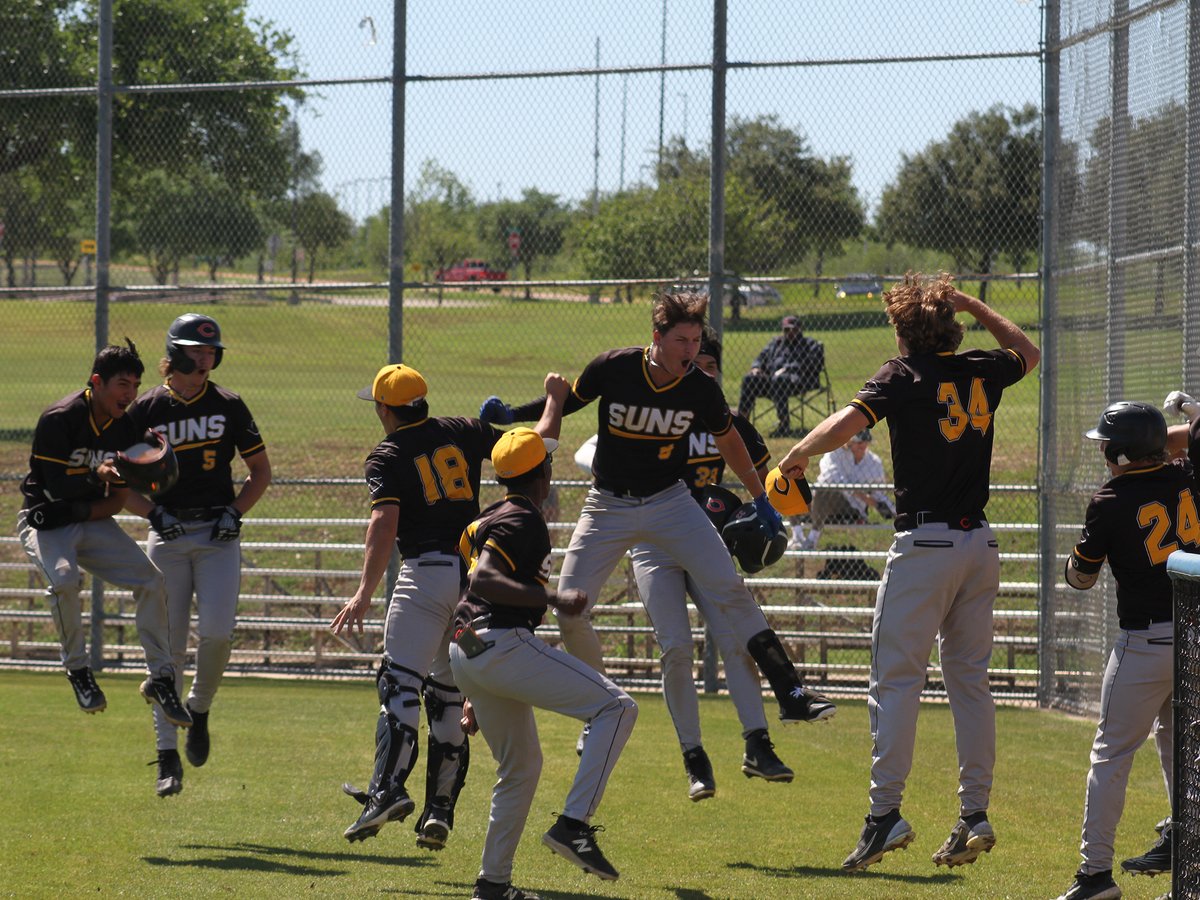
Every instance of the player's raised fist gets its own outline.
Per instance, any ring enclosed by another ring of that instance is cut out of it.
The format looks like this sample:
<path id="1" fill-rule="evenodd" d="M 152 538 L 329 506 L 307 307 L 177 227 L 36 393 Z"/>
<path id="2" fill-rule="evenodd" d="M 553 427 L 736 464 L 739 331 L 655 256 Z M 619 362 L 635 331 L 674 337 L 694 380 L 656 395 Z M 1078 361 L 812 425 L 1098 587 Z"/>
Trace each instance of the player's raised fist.
<path id="1" fill-rule="evenodd" d="M 560 401 L 564 400 L 569 393 L 571 388 L 570 383 L 564 377 L 557 373 L 551 372 L 546 375 L 544 385 L 547 396 L 552 396 Z"/>

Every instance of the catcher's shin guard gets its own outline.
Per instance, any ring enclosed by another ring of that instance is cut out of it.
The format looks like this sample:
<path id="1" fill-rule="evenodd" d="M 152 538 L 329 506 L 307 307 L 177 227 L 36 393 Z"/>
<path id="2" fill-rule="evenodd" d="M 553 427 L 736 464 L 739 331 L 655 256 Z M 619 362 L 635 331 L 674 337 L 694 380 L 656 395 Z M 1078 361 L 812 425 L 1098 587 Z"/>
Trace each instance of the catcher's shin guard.
<path id="1" fill-rule="evenodd" d="M 793 690 L 802 684 L 783 646 L 774 631 L 766 629 L 751 637 L 747 644 L 747 648 L 758 667 L 768 681 L 776 698 L 781 700 L 790 696 Z"/>
<path id="2" fill-rule="evenodd" d="M 377 671 L 377 688 L 381 706 L 376 733 L 375 767 L 368 792 L 372 794 L 395 787 L 403 787 L 418 758 L 417 740 L 418 732 L 420 678 L 410 671 L 385 660 Z"/>
<path id="3" fill-rule="evenodd" d="M 455 686 L 442 684 L 427 678 L 423 693 L 429 726 L 425 807 L 415 826 L 417 833 L 421 832 L 436 801 L 449 816 L 447 826 L 453 828 L 453 810 L 459 794 L 465 782 L 469 761 L 469 742 L 460 725 L 463 697 Z"/>

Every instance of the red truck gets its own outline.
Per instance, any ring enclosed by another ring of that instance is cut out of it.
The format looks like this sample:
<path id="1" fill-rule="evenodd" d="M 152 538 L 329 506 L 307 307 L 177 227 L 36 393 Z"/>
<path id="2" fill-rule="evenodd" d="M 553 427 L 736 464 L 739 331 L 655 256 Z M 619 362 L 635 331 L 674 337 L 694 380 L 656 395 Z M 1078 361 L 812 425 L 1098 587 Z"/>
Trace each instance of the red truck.
<path id="1" fill-rule="evenodd" d="M 488 282 L 503 281 L 507 279 L 507 274 L 505 270 L 492 268 L 485 260 L 468 258 L 447 268 L 438 270 L 436 274 L 436 280 L 443 282 Z M 498 291 L 498 286 L 492 289 Z"/>

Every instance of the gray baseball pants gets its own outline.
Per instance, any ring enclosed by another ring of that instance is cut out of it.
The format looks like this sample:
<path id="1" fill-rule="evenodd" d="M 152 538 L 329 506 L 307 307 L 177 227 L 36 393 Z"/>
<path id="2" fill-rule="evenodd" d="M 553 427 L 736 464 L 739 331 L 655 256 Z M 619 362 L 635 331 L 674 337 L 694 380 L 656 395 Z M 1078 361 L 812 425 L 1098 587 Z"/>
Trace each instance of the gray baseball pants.
<path id="1" fill-rule="evenodd" d="M 725 662 L 726 683 L 745 734 L 767 727 L 759 672 L 743 641 L 739 642 L 727 618 L 720 608 L 708 598 L 702 586 L 668 554 L 651 544 L 643 543 L 634 547 L 631 554 L 634 572 L 640 594 L 660 647 L 664 697 L 682 748 L 686 751 L 702 745 L 699 705 L 692 669 L 694 647 L 686 595 L 691 596 Z"/>
<path id="2" fill-rule="evenodd" d="M 1169 802 L 1173 795 L 1173 622 L 1153 623 L 1148 629 L 1120 631 L 1107 663 L 1101 691 L 1101 714 L 1091 752 L 1091 764 L 1087 778 L 1081 846 L 1082 871 L 1091 874 L 1112 869 L 1115 835 L 1125 802 L 1127 784 L 1135 753 L 1153 730 Z"/>
<path id="3" fill-rule="evenodd" d="M 575 657 L 551 647 L 525 628 L 478 629 L 479 637 L 494 646 L 469 659 L 455 643 L 449 646 L 450 661 L 457 683 L 471 701 L 480 730 L 498 766 L 479 877 L 502 884 L 511 881 L 513 859 L 523 831 L 541 771 L 543 759 L 533 710 L 535 706 L 590 723 L 590 729 L 562 814 L 588 823 L 600 804 L 607 782 L 633 729 L 638 712 L 636 703 L 609 679 Z"/>
<path id="4" fill-rule="evenodd" d="M 675 561 L 700 586 L 712 607 L 724 616 L 743 650 L 751 637 L 770 627 L 745 585 L 716 529 L 681 481 L 646 498 L 618 496 L 591 486 L 585 499 L 581 515 L 568 546 L 558 582 L 559 589 L 576 588 L 588 594 L 588 609 L 581 617 L 560 616 L 558 622 L 566 648 L 598 671 L 604 671 L 600 643 L 592 626 L 590 612 L 614 567 L 625 552 L 637 544 L 650 543 Z"/>
<path id="5" fill-rule="evenodd" d="M 147 555 L 163 573 L 170 626 L 170 644 L 175 670 L 176 691 L 182 697 L 193 597 L 197 613 L 197 639 L 195 673 L 186 701 L 191 710 L 202 713 L 209 711 L 230 657 L 240 586 L 241 563 L 240 540 L 218 542 L 211 539 L 213 521 L 184 522 L 185 535 L 166 542 L 151 528 L 147 545 Z M 177 749 L 177 731 L 156 704 L 154 714 L 157 749 Z"/>
<path id="6" fill-rule="evenodd" d="M 871 815 L 881 816 L 900 806 L 906 780 L 911 770 L 920 700 L 934 639 L 938 639 L 939 657 L 955 727 L 959 777 L 959 802 L 962 815 L 988 809 L 995 758 L 995 712 L 988 679 L 993 633 L 993 606 L 999 583 L 999 553 L 992 529 L 987 524 L 970 531 L 951 530 L 945 524 L 927 524 L 895 535 L 878 592 L 873 622 L 868 707 L 874 745 L 870 792 Z"/>
<path id="7" fill-rule="evenodd" d="M 48 602 L 59 634 L 63 666 L 68 670 L 90 666 L 82 620 L 83 602 L 81 592 L 84 569 L 103 581 L 132 590 L 136 606 L 135 621 L 137 633 L 145 652 L 148 672 L 153 676 L 169 674 L 172 666 L 168 634 L 168 618 L 163 577 L 136 542 L 111 518 L 72 524 L 49 530 L 38 530 L 29 525 L 23 509 L 17 516 L 18 534 L 25 552 L 38 567 L 46 581 Z"/>

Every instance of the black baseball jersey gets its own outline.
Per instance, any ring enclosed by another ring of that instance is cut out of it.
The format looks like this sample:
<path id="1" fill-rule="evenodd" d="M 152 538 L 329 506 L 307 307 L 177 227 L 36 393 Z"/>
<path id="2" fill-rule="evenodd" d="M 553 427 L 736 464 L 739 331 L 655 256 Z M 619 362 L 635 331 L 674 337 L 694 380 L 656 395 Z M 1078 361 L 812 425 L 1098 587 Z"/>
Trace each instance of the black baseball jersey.
<path id="1" fill-rule="evenodd" d="M 365 472 L 372 509 L 383 504 L 394 504 L 400 507 L 397 541 L 403 555 L 413 555 L 422 548 L 457 548 L 463 529 L 480 513 L 479 494 L 482 460 L 488 456 L 502 432 L 476 419 L 460 417 L 432 417 L 391 432 L 366 459 Z"/>
<path id="2" fill-rule="evenodd" d="M 704 490 L 707 486 L 719 484 L 724 476 L 725 463 L 710 432 L 694 427 L 688 436 L 688 455 L 684 480 L 697 502 L 703 503 Z M 733 424 L 743 440 L 756 470 L 764 467 L 770 459 L 770 452 L 761 435 L 748 419 L 738 413 L 733 415 Z"/>
<path id="3" fill-rule="evenodd" d="M 489 507 L 464 530 L 460 543 L 460 552 L 469 568 L 473 569 L 485 548 L 505 561 L 512 579 L 524 584 L 545 586 L 549 582 L 552 560 L 549 533 L 541 512 L 527 496 L 509 493 L 503 500 Z M 542 620 L 548 606 L 524 607 L 493 604 L 468 590 L 464 591 L 454 617 L 460 626 L 481 615 L 491 614 L 491 627 L 520 627 L 534 630 Z"/>
<path id="4" fill-rule="evenodd" d="M 28 473 L 21 485 L 24 509 L 46 501 L 93 501 L 106 497 L 108 486 L 94 477 L 92 472 L 101 462 L 138 442 L 142 433 L 127 414 L 98 426 L 91 411 L 91 389 L 87 388 L 61 399 L 43 412 L 35 429 Z"/>
<path id="5" fill-rule="evenodd" d="M 887 417 L 890 432 L 897 512 L 912 514 L 925 510 L 952 518 L 982 513 L 988 500 L 994 417 L 1004 389 L 1021 379 L 1027 370 L 1024 358 L 1013 349 L 911 355 L 888 360 L 850 403 L 866 415 L 872 426 Z"/>
<path id="6" fill-rule="evenodd" d="M 1130 471 L 1109 480 L 1090 501 L 1081 538 L 1073 552 L 1074 564 L 1080 572 L 1091 575 L 1098 572 L 1107 558 L 1117 586 L 1118 617 L 1123 620 L 1152 618 L 1163 621 L 1172 617 L 1172 584 L 1166 570 L 1167 557 L 1175 550 L 1200 551 L 1200 519 L 1190 463 L 1184 459 Z"/>
<path id="7" fill-rule="evenodd" d="M 649 372 L 649 348 L 634 347 L 601 353 L 585 368 L 573 385 L 572 396 L 579 405 L 598 400 L 598 440 L 592 468 L 598 482 L 645 495 L 664 489 L 684 476 L 689 455 L 688 434 L 697 427 L 719 436 L 728 432 L 733 419 L 717 381 L 692 365 L 685 374 L 661 387 L 654 385 Z"/>
<path id="8" fill-rule="evenodd" d="M 1200 418 L 1191 422 L 1188 432 L 1188 456 L 1193 467 L 1193 475 L 1200 481 Z"/>
<path id="9" fill-rule="evenodd" d="M 210 381 L 193 397 L 186 400 L 164 383 L 143 393 L 128 409 L 127 413 L 141 429 L 152 428 L 165 436 L 177 457 L 180 473 L 178 481 L 168 492 L 156 496 L 157 502 L 168 508 L 177 509 L 222 506 L 232 503 L 235 497 L 232 475 L 232 462 L 235 452 L 246 458 L 264 451 L 265 446 L 251 413 L 240 396 Z"/>

